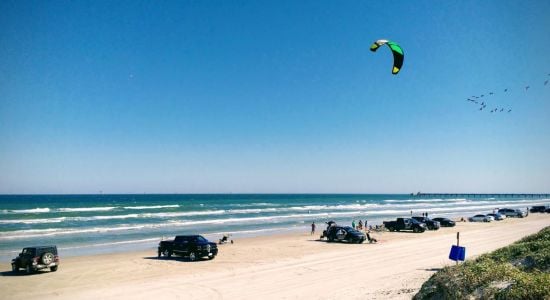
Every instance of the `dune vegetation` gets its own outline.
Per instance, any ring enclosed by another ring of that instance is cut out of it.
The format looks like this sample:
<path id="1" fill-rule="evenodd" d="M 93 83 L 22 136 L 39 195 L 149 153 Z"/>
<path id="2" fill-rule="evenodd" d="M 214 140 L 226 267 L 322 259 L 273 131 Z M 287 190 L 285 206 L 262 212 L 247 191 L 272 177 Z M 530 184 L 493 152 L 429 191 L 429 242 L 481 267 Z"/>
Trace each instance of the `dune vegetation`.
<path id="1" fill-rule="evenodd" d="M 459 265 L 446 267 L 436 273 L 427 281 L 423 284 L 419 292 L 413 297 L 416 299 L 550 299 L 550 225 L 537 233 L 526 237 L 512 244 Z"/>

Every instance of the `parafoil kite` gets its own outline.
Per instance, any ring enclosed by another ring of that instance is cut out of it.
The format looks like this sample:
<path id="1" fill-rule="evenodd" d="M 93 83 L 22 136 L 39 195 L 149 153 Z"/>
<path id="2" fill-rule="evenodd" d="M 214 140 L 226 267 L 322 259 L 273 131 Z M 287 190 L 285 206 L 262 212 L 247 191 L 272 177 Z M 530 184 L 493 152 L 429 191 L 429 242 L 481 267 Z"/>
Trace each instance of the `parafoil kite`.
<path id="1" fill-rule="evenodd" d="M 370 49 L 372 52 L 376 52 L 378 48 L 384 45 L 387 45 L 391 50 L 393 54 L 394 60 L 394 62 L 392 70 L 392 74 L 397 75 L 402 67 L 404 59 L 404 53 L 402 48 L 396 43 L 391 41 L 385 40 L 377 40 L 371 45 Z"/>

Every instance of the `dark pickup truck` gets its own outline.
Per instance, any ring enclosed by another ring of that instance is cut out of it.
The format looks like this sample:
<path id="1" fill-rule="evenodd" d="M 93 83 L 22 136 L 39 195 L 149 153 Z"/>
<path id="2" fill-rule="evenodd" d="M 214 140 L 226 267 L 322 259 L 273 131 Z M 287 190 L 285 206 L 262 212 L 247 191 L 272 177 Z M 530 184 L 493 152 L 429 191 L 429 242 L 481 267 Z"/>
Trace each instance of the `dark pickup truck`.
<path id="1" fill-rule="evenodd" d="M 200 258 L 206 257 L 211 260 L 218 254 L 218 249 L 216 243 L 209 242 L 207 239 L 199 235 L 187 235 L 185 236 L 176 236 L 174 240 L 165 240 L 160 242 L 158 248 L 158 257 L 164 256 L 168 258 L 173 255 L 184 256 L 188 257 L 190 261 L 194 261 Z"/>
<path id="2" fill-rule="evenodd" d="M 386 228 L 390 231 L 412 230 L 412 231 L 416 233 L 423 232 L 426 230 L 426 224 L 420 222 L 414 219 L 410 218 L 397 218 L 397 220 L 395 221 L 384 221 L 383 223 Z"/>
<path id="3" fill-rule="evenodd" d="M 412 218 L 422 223 L 425 223 L 427 227 L 428 230 L 438 230 L 441 226 L 440 227 L 440 222 L 433 220 L 427 217 L 415 216 L 412 217 Z"/>

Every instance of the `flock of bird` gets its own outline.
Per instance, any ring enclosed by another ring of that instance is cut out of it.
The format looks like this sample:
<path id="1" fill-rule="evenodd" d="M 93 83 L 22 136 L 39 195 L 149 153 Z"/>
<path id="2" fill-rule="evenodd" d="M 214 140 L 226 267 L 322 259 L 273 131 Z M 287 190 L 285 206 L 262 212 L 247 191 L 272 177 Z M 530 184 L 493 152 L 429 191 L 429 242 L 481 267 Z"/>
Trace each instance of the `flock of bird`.
<path id="1" fill-rule="evenodd" d="M 494 92 L 490 92 L 486 94 L 482 94 L 478 96 L 471 96 L 465 100 L 473 104 L 479 105 L 479 111 L 487 110 L 487 103 L 481 100 L 489 99 L 487 98 L 494 95 L 496 94 Z M 495 113 L 504 112 L 511 113 L 512 109 L 510 108 L 496 107 L 492 109 L 491 108 L 490 113 Z M 524 87 L 525 91 L 529 91 L 530 86 L 528 85 Z M 544 81 L 544 86 L 548 85 L 549 81 L 548 79 Z M 510 90 L 507 88 L 503 90 L 503 93 L 506 93 Z M 547 75 L 550 76 L 550 73 Z"/>

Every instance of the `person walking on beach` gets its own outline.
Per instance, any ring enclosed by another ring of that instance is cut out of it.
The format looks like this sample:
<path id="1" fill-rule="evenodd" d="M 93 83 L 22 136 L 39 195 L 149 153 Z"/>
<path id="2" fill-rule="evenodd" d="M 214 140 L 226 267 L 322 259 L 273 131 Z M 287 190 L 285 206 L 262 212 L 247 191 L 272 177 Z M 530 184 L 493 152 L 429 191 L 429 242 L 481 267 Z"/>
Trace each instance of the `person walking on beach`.
<path id="1" fill-rule="evenodd" d="M 363 225 L 362 220 L 359 220 L 358 226 L 358 230 L 362 230 L 363 229 Z"/>
<path id="2" fill-rule="evenodd" d="M 311 235 L 314 235 L 316 227 L 315 222 L 312 222 L 311 227 Z"/>
<path id="3" fill-rule="evenodd" d="M 367 229 L 368 228 L 367 225 L 367 219 L 365 219 L 364 224 L 364 228 Z"/>

